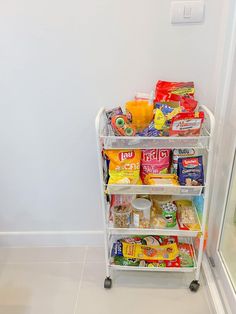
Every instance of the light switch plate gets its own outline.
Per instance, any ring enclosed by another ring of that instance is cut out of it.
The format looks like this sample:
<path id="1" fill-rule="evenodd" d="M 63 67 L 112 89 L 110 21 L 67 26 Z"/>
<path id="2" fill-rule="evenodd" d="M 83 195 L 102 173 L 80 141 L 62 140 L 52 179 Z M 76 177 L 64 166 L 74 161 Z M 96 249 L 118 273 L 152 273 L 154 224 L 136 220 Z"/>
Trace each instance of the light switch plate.
<path id="1" fill-rule="evenodd" d="M 204 1 L 173 1 L 171 4 L 171 23 L 173 24 L 186 23 L 199 23 L 203 22 L 204 18 L 204 10 L 205 8 Z"/>

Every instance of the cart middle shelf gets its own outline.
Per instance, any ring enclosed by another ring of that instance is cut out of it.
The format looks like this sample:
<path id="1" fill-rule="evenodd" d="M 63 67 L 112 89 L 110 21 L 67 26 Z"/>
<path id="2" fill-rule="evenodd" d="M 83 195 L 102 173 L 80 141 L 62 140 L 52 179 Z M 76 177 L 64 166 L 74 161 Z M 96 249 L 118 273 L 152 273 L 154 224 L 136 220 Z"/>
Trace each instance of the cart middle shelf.
<path id="1" fill-rule="evenodd" d="M 130 185 L 106 184 L 105 186 L 105 190 L 106 190 L 108 194 L 150 194 L 171 195 L 188 195 L 192 196 L 197 195 L 201 195 L 205 186 L 191 186 L 159 185 Z"/>

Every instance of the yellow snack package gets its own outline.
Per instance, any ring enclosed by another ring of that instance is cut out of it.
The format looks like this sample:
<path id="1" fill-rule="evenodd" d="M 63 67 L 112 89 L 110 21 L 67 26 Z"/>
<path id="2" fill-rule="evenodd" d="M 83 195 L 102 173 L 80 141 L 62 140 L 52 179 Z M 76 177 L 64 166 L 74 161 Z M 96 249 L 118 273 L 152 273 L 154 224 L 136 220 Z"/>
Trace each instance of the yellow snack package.
<path id="1" fill-rule="evenodd" d="M 176 243 L 174 243 L 166 245 L 145 245 L 134 243 L 127 243 L 123 242 L 122 244 L 123 248 L 123 256 L 126 258 L 136 259 L 149 260 L 172 260 L 176 259 L 179 253 L 179 251 Z"/>
<path id="2" fill-rule="evenodd" d="M 178 177 L 174 174 L 148 174 L 146 177 L 146 184 L 151 185 L 179 185 L 178 181 Z"/>
<path id="3" fill-rule="evenodd" d="M 105 150 L 105 154 L 109 160 L 109 184 L 141 184 L 140 173 L 141 150 Z"/>
<path id="4" fill-rule="evenodd" d="M 179 226 L 179 227 L 181 230 L 185 230 L 200 231 L 201 229 L 197 216 L 196 211 L 195 213 L 193 202 L 190 200 L 176 200 L 175 203 L 177 207 L 177 218 Z"/>

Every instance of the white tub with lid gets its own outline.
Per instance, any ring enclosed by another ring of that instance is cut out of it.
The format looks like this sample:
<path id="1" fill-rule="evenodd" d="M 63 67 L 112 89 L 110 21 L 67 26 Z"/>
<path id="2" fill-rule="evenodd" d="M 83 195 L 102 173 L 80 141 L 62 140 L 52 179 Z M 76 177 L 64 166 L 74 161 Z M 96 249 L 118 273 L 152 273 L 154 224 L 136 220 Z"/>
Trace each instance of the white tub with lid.
<path id="1" fill-rule="evenodd" d="M 135 198 L 131 203 L 133 210 L 133 223 L 134 227 L 141 228 L 149 228 L 150 226 L 150 213 L 151 205 L 152 205 L 151 201 L 143 198 Z"/>

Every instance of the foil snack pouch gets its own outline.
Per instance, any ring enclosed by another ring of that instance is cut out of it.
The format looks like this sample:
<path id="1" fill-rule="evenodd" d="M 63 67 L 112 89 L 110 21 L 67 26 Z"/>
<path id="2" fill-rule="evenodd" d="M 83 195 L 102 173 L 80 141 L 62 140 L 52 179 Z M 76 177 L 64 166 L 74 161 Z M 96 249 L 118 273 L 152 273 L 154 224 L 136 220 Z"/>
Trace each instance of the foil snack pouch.
<path id="1" fill-rule="evenodd" d="M 105 154 L 109 161 L 109 179 L 108 183 L 111 184 L 141 184 L 140 175 L 140 168 L 141 150 L 104 150 Z"/>

